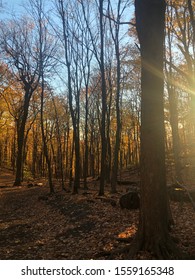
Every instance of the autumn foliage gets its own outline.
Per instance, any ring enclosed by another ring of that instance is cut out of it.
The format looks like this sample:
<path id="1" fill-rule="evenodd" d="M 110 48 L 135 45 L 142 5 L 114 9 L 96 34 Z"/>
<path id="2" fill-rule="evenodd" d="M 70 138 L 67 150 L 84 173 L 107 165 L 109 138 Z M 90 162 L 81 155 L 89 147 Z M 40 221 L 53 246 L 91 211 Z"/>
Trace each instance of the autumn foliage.
<path id="1" fill-rule="evenodd" d="M 142 34 L 138 30 L 138 16 L 136 23 L 132 1 L 127 0 L 107 1 L 78 1 L 54 0 L 45 5 L 43 0 L 32 0 L 25 4 L 29 12 L 26 16 L 24 9 L 17 17 L 0 20 L 0 170 L 0 188 L 4 223 L 1 229 L 4 235 L 12 236 L 13 232 L 19 233 L 14 240 L 16 248 L 20 242 L 25 243 L 23 235 L 27 233 L 31 224 L 35 223 L 34 231 L 29 237 L 33 245 L 29 244 L 18 255 L 10 249 L 13 244 L 2 249 L 7 258 L 24 258 L 27 250 L 31 251 L 25 256 L 30 259 L 34 251 L 37 258 L 101 258 L 130 258 L 129 246 L 121 246 L 121 239 L 127 239 L 129 245 L 137 231 L 139 218 L 138 209 L 131 210 L 127 200 L 128 207 L 122 210 L 119 201 L 121 196 L 129 192 L 135 193 L 137 209 L 143 202 L 143 196 L 150 201 L 155 189 L 150 189 L 150 179 L 155 177 L 158 182 L 160 175 L 153 176 L 151 172 L 152 167 L 158 167 L 165 178 L 155 193 L 154 202 L 168 194 L 168 202 L 161 213 L 171 210 L 172 214 L 167 214 L 175 225 L 169 225 L 172 229 L 174 238 L 178 240 L 180 250 L 191 256 L 195 255 L 194 243 L 189 237 L 195 233 L 192 222 L 194 216 L 195 142 L 195 3 L 189 0 L 167 1 L 162 40 L 153 37 L 153 55 L 157 47 L 156 42 L 161 42 L 161 63 L 162 69 L 157 67 L 159 55 L 153 56 L 147 61 L 142 44 L 152 29 L 143 31 L 143 26 L 139 24 Z M 187 201 L 179 198 L 169 206 L 169 189 L 172 185 L 177 192 L 177 187 L 182 188 Z M 150 149 L 145 151 L 147 144 L 139 135 L 148 119 L 150 124 Z M 144 254 L 136 251 L 136 258 L 157 258 L 152 252 Z M 149 99 L 143 88 L 144 69 L 147 73 L 145 83 L 153 97 Z M 21 198 L 24 202 L 23 207 L 22 225 L 17 220 L 22 210 L 17 209 Z M 83 256 L 78 248 L 82 248 L 86 237 L 89 247 Z M 140 149 L 152 162 L 143 168 L 145 162 L 140 154 Z M 145 96 L 151 110 L 144 112 L 143 103 Z M 38 236 L 39 224 L 44 223 L 43 236 Z M 13 217 L 13 231 L 6 229 L 6 222 L 9 226 Z M 33 209 L 33 200 L 31 196 L 36 200 L 37 209 Z M 14 205 L 15 212 L 11 214 L 10 202 Z M 105 230 L 97 239 L 102 224 Z M 35 213 L 36 219 L 30 216 L 31 208 Z M 162 218 L 157 220 L 164 229 L 164 224 Z M 52 246 L 57 246 L 56 254 L 52 253 Z M 158 84 L 161 80 L 161 95 L 159 95 Z M 153 77 L 148 84 L 148 73 Z M 153 140 L 153 135 L 158 135 L 158 141 Z M 146 185 L 143 193 L 143 176 Z M 6 218 L 6 206 L 10 210 Z M 71 254 L 71 246 L 76 247 Z M 162 165 L 156 161 L 160 158 Z M 142 183 L 140 187 L 140 171 Z M 43 254 L 39 248 L 44 248 Z M 158 150 L 159 143 L 163 144 Z M 75 221 L 73 225 L 71 218 Z"/>

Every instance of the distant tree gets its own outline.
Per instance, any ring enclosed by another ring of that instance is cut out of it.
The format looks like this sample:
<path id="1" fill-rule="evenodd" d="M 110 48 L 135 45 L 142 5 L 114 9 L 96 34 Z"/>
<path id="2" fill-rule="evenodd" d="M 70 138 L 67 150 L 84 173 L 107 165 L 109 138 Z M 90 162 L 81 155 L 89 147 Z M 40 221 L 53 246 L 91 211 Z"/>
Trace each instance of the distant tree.
<path id="1" fill-rule="evenodd" d="M 193 32 L 192 39 L 194 45 L 195 43 L 195 18 L 194 11 L 195 13 L 194 9 L 194 5 L 192 4 L 192 0 L 187 0 L 189 13 L 190 17 L 190 21 L 192 28 L 192 34 Z"/>
<path id="2" fill-rule="evenodd" d="M 190 110 L 189 115 L 191 119 L 191 123 L 189 120 L 189 124 L 191 127 L 190 135 L 187 136 L 192 139 L 190 139 L 191 145 L 194 140 L 195 134 L 195 98 L 194 94 L 195 76 L 195 48 L 194 50 L 195 42 L 195 29 L 194 4 L 192 4 L 191 0 L 185 1 L 186 0 L 174 1 L 169 0 L 168 4 L 169 3 L 172 10 L 172 19 L 171 32 L 175 35 L 173 35 L 175 40 L 174 45 L 176 45 L 181 56 L 179 60 L 179 67 L 177 67 L 176 63 L 171 65 L 172 67 L 174 66 L 183 79 L 184 83 L 186 83 L 185 87 L 189 95 L 189 102 Z"/>
<path id="3" fill-rule="evenodd" d="M 167 15 L 168 19 L 167 24 L 167 50 L 166 54 L 167 60 L 166 58 L 167 63 L 165 65 L 166 73 L 167 89 L 169 101 L 169 106 L 170 122 L 172 133 L 173 151 L 173 155 L 175 170 L 175 180 L 179 182 L 182 182 L 182 176 L 181 172 L 182 168 L 181 163 L 180 157 L 181 159 L 181 149 L 178 124 L 179 119 L 178 108 L 178 97 L 177 88 L 174 82 L 175 78 L 175 72 L 173 68 L 173 33 L 171 32 L 173 17 L 173 9 L 169 7 L 167 10 Z"/>
<path id="4" fill-rule="evenodd" d="M 97 25 L 95 28 L 91 26 L 91 18 L 87 17 L 85 5 L 90 5 L 90 1 L 80 1 L 82 8 L 84 16 L 85 21 L 89 32 L 93 50 L 92 50 L 98 63 L 100 74 L 101 72 L 101 122 L 100 126 L 101 144 L 101 155 L 100 178 L 100 182 L 99 195 L 104 195 L 105 182 L 106 178 L 106 161 L 107 147 L 106 126 L 107 98 L 107 93 L 105 68 L 105 28 L 104 5 L 104 0 L 100 0 L 95 2 L 95 6 L 98 17 Z"/>
<path id="5" fill-rule="evenodd" d="M 168 49 L 167 53 L 166 66 L 168 73 L 167 77 L 169 82 L 168 89 L 169 93 L 170 117 L 170 122 L 172 130 L 173 155 L 174 155 L 176 179 L 182 181 L 182 176 L 185 175 L 185 165 L 187 155 L 187 160 L 190 167 L 194 165 L 194 160 L 195 148 L 194 144 L 195 136 L 195 97 L 194 93 L 195 77 L 195 40 L 194 1 L 189 0 L 187 1 L 183 0 L 177 1 L 169 0 L 168 2 L 167 19 L 167 43 Z M 182 125 L 182 130 L 180 126 L 180 135 L 178 135 L 178 120 Z M 173 55 L 176 53 L 175 50 L 177 51 L 177 55 Z M 178 92 L 180 96 L 178 97 Z M 182 166 L 183 162 L 184 166 Z"/>
<path id="6" fill-rule="evenodd" d="M 113 160 L 111 174 L 111 191 L 112 193 L 116 192 L 117 177 L 118 171 L 118 163 L 120 147 L 121 127 L 121 107 L 120 109 L 122 85 L 121 80 L 121 64 L 120 43 L 120 20 L 122 16 L 124 11 L 128 5 L 130 1 L 124 1 L 118 0 L 117 7 L 117 11 L 115 16 L 114 11 L 111 1 L 108 1 L 108 12 L 110 27 L 111 36 L 113 41 L 115 51 L 116 69 L 116 90 L 115 99 L 116 121 L 116 127 L 115 142 L 113 156 Z M 116 18 L 115 20 L 113 19 Z"/>
<path id="7" fill-rule="evenodd" d="M 90 85 L 91 67 L 91 63 L 93 56 L 93 51 L 92 53 L 90 49 L 91 47 L 91 43 L 89 31 L 83 18 L 82 16 L 82 35 L 81 40 L 83 53 L 82 58 L 82 68 L 84 84 L 85 105 L 85 115 L 84 136 L 84 143 L 85 141 L 84 150 L 84 160 L 83 169 L 84 185 L 84 189 L 87 189 L 87 177 L 89 174 L 89 103 Z M 88 6 L 86 11 L 85 11 L 89 18 L 90 10 L 89 6 Z"/>
<path id="8" fill-rule="evenodd" d="M 64 55 L 65 64 L 67 76 L 67 87 L 69 106 L 73 128 L 73 139 L 74 145 L 72 146 L 74 149 L 74 180 L 73 193 L 78 193 L 78 189 L 80 188 L 80 169 L 81 165 L 80 156 L 80 102 L 81 88 L 83 81 L 83 69 L 82 65 L 83 57 L 83 46 L 81 43 L 83 39 L 81 19 L 80 11 L 79 9 L 75 10 L 74 7 L 77 1 L 71 2 L 64 0 L 56 0 L 55 2 L 57 11 L 62 27 L 61 32 L 56 31 L 62 43 Z M 71 174 L 70 180 L 72 176 Z"/>
<path id="9" fill-rule="evenodd" d="M 7 66 L 3 62 L 0 66 L 0 166 L 12 166 L 14 171 L 15 161 L 15 142 L 16 126 L 15 126 L 18 113 L 19 113 L 20 107 L 21 96 L 16 97 L 18 84 L 10 72 Z M 9 146 L 11 146 L 11 150 L 9 150 Z M 17 103 L 16 101 L 17 98 Z"/>
<path id="10" fill-rule="evenodd" d="M 53 58 L 56 52 L 56 41 L 50 33 L 48 29 L 48 16 L 47 19 L 45 15 L 46 13 L 44 0 L 30 0 L 29 3 L 29 11 L 31 11 L 32 16 L 34 23 L 36 27 L 37 39 L 37 48 L 38 58 L 37 56 L 39 68 L 38 69 L 39 73 L 39 77 L 40 83 L 39 88 L 41 99 L 40 117 L 41 121 L 41 130 L 43 145 L 43 150 L 47 165 L 48 173 L 48 178 L 50 193 L 54 193 L 54 189 L 52 180 L 52 176 L 51 161 L 49 155 L 46 136 L 44 129 L 44 97 L 46 89 L 46 73 L 48 74 L 49 71 L 51 71 L 55 64 Z"/>
<path id="11" fill-rule="evenodd" d="M 106 87 L 105 66 L 105 60 L 104 56 L 105 50 L 105 38 L 104 33 L 105 35 L 104 25 L 103 6 L 104 2 L 103 0 L 99 0 L 99 7 L 98 5 L 99 11 L 99 21 L 100 41 L 100 54 L 99 63 L 101 75 L 101 87 L 102 93 L 101 91 L 102 100 L 102 104 L 101 125 L 101 165 L 100 180 L 100 184 L 99 195 L 104 195 L 104 191 L 106 174 L 106 153 L 107 149 L 106 128 L 106 109 L 107 105 L 106 98 Z"/>

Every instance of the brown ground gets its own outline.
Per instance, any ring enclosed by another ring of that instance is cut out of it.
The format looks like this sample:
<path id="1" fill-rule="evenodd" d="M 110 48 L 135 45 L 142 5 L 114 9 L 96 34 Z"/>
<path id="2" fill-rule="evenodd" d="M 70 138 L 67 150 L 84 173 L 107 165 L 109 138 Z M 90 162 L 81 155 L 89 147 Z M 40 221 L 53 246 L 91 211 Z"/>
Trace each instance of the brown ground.
<path id="1" fill-rule="evenodd" d="M 97 196 L 97 182 L 91 182 L 86 195 L 82 188 L 79 195 L 74 195 L 60 190 L 56 183 L 56 193 L 51 196 L 48 193 L 48 189 L 45 185 L 39 186 L 28 187 L 27 183 L 20 187 L 11 187 L 13 180 L 13 176 L 10 171 L 2 171 L 0 176 L 0 259 L 27 259 L 89 259 L 125 259 L 128 257 L 121 254 L 108 256 L 105 252 L 109 252 L 112 249 L 121 248 L 127 245 L 116 238 L 121 237 L 131 236 L 135 233 L 138 217 L 138 210 L 121 210 L 118 201 L 120 194 L 114 195 L 107 194 L 103 199 Z M 190 203 L 180 203 L 172 202 L 171 205 L 175 222 L 176 223 L 171 233 L 180 240 L 178 244 L 188 255 L 190 259 L 194 259 L 195 253 L 195 213 Z M 142 251 L 136 258 L 139 259 L 150 259 L 154 257 Z M 120 187 L 120 192 L 126 192 L 126 186 Z"/>

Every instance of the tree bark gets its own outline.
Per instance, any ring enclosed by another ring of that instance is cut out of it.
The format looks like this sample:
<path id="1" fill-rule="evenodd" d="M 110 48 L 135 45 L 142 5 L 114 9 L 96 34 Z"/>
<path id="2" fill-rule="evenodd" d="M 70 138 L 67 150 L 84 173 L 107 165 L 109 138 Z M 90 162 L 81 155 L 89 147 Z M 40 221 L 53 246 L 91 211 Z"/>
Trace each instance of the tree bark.
<path id="1" fill-rule="evenodd" d="M 102 106 L 101 125 L 101 164 L 100 179 L 100 183 L 99 196 L 104 195 L 104 189 L 105 179 L 106 173 L 105 175 L 106 161 L 106 153 L 107 149 L 106 134 L 106 83 L 105 76 L 104 57 L 104 39 L 103 20 L 103 0 L 99 0 L 99 6 L 100 26 L 100 43 L 101 47 L 100 60 L 101 81 L 102 95 Z"/>
<path id="2" fill-rule="evenodd" d="M 42 76 L 41 93 L 41 113 L 41 130 L 43 145 L 43 150 L 47 165 L 48 171 L 48 181 L 49 185 L 50 193 L 54 193 L 54 188 L 52 178 L 51 161 L 49 156 L 47 144 L 46 137 L 44 130 L 44 122 L 43 115 L 44 97 L 44 81 Z"/>
<path id="3" fill-rule="evenodd" d="M 72 72 L 71 65 L 74 54 L 73 52 L 74 50 L 73 46 L 71 45 L 69 36 L 70 36 L 69 30 L 69 26 L 68 21 L 70 20 L 67 16 L 66 11 L 66 7 L 64 1 L 60 0 L 57 1 L 58 7 L 58 11 L 60 15 L 62 23 L 63 31 L 64 48 L 66 65 L 67 71 L 68 96 L 68 99 L 71 117 L 72 121 L 73 129 L 74 138 L 73 136 L 74 142 L 75 153 L 74 170 L 75 177 L 74 179 L 73 194 L 77 194 L 80 187 L 80 138 L 79 125 L 80 107 L 79 109 L 80 103 L 80 90 L 78 87 L 79 82 L 78 79 L 78 72 L 77 74 L 78 68 L 78 64 L 77 58 L 78 60 L 78 54 L 76 50 L 76 52 L 75 69 L 74 69 L 76 77 L 75 76 L 76 88 L 76 92 L 73 92 L 73 82 L 72 75 L 71 70 Z M 73 93 L 75 93 L 76 108 L 74 108 L 74 106 Z M 72 178 L 69 179 L 72 180 Z"/>
<path id="4" fill-rule="evenodd" d="M 26 85 L 24 89 L 25 91 L 24 103 L 22 117 L 21 115 L 21 119 L 22 120 L 18 119 L 17 128 L 17 144 L 18 150 L 17 150 L 16 169 L 16 175 L 15 179 L 14 186 L 20 186 L 22 181 L 22 171 L 24 155 L 24 139 L 26 122 L 28 117 L 28 112 L 30 99 L 32 95 L 30 87 Z"/>
<path id="5" fill-rule="evenodd" d="M 117 64 L 116 69 L 117 73 L 116 84 L 116 111 L 116 116 L 117 122 L 115 139 L 115 143 L 113 161 L 111 179 L 111 192 L 114 193 L 116 192 L 116 188 L 118 171 L 118 162 L 120 146 L 121 130 L 121 115 L 120 107 L 121 87 L 121 64 L 120 57 L 119 38 L 119 27 L 118 23 L 115 27 L 115 38 L 114 42 L 115 46 L 115 53 Z M 118 10 L 119 12 L 120 10 L 120 2 L 119 0 L 118 6 Z M 118 13 L 117 18 L 118 21 L 120 19 L 120 15 L 118 11 Z"/>
<path id="6" fill-rule="evenodd" d="M 165 14 L 166 5 L 164 0 L 147 0 L 149 1 L 135 0 L 136 21 L 136 25 L 138 36 L 140 42 L 141 56 L 141 110 L 141 201 L 139 226 L 137 236 L 136 250 L 146 250 L 152 252 L 159 258 L 169 258 L 172 245 L 168 230 L 169 226 L 169 211 L 166 186 L 165 157 L 165 140 L 163 95 L 164 91 L 163 66 Z"/>
<path id="7" fill-rule="evenodd" d="M 85 147 L 84 164 L 84 173 L 83 171 L 84 179 L 84 189 L 86 189 L 88 188 L 87 185 L 88 167 L 89 169 L 88 162 L 89 153 L 88 140 L 88 117 L 89 113 L 88 104 L 88 80 L 89 80 L 88 78 L 86 84 L 85 101 Z"/>

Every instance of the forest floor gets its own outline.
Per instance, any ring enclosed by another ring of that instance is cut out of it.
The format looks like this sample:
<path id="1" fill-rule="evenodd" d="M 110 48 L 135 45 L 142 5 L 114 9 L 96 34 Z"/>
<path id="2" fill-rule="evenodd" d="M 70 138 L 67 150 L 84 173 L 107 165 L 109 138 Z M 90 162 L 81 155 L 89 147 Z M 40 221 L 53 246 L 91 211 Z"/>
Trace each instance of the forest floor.
<path id="1" fill-rule="evenodd" d="M 14 178 L 11 172 L 7 170 L 0 170 L 0 260 L 34 260 L 67 259 L 71 260 L 96 259 L 128 259 L 128 256 L 123 254 L 108 254 L 112 251 L 129 245 L 124 242 L 121 242 L 121 238 L 133 237 L 137 229 L 138 215 L 138 210 L 133 210 L 121 209 L 119 203 L 119 198 L 121 194 L 126 192 L 126 186 L 118 186 L 119 192 L 112 196 L 107 188 L 105 197 L 98 197 L 97 193 L 98 187 L 98 181 L 90 181 L 89 188 L 85 193 L 81 186 L 78 195 L 73 195 L 69 192 L 62 191 L 58 183 L 55 184 L 56 191 L 54 195 L 49 195 L 48 188 L 44 180 L 39 180 L 30 185 L 25 181 L 21 187 L 12 187 Z M 189 202 L 171 202 L 171 206 L 175 223 L 173 228 L 171 234 L 178 239 L 178 246 L 187 254 L 189 259 L 195 259 L 195 212 L 192 206 Z M 141 252 L 135 256 L 135 259 L 155 259 L 155 257 L 146 252 Z"/>

